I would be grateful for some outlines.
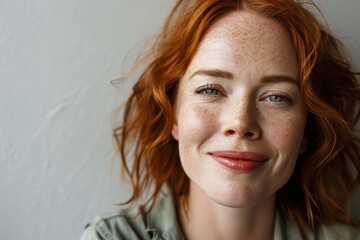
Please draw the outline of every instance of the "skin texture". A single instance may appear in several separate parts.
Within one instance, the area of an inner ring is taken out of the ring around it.
[[[173,127],[172,135],[179,143],[180,159],[185,172],[190,179],[190,191],[187,216],[181,209],[180,217],[184,232],[189,239],[272,239],[274,203],[276,191],[286,183],[292,174],[299,154],[306,149],[306,140],[304,136],[307,114],[302,102],[298,81],[298,66],[296,55],[287,32],[279,23],[245,9],[228,15],[219,20],[206,34],[180,83],[176,104],[177,124]],[[238,170],[230,169],[219,163],[212,155],[217,151],[253,152],[262,156],[263,164],[251,170]]]

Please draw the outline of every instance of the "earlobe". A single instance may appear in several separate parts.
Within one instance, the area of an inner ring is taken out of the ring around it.
[[[178,126],[175,124],[171,132],[172,135],[174,139],[178,141]]]

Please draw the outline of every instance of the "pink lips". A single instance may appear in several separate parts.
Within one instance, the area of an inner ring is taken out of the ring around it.
[[[211,152],[208,154],[212,157],[220,164],[224,167],[230,170],[238,172],[250,172],[250,171],[258,168],[264,164],[268,159],[267,157],[261,154],[253,152],[248,152],[228,151],[214,151],[216,152]]]

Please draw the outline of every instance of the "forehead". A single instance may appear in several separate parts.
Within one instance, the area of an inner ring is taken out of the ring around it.
[[[297,72],[297,60],[294,47],[287,31],[281,24],[274,20],[247,9],[241,10],[230,13],[219,20],[209,29],[200,43],[198,50],[194,57],[191,65],[207,62],[206,64],[220,59],[229,61],[239,66],[250,61],[257,62],[257,64],[263,63],[267,65],[279,66],[289,68],[296,76]]]
[[[246,8],[241,10],[232,12],[217,21],[209,30],[206,35],[209,38],[222,38],[225,34],[234,38],[240,38],[238,39],[248,38],[259,37],[259,33],[263,37],[268,37],[272,38],[283,37],[287,34],[286,30],[276,21]]]

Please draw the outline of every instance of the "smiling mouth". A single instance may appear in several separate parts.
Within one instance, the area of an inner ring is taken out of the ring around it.
[[[226,151],[216,151],[214,152],[210,152],[209,155],[217,162],[223,167],[226,169],[237,172],[246,173],[256,169],[262,166],[268,159],[268,157],[259,153],[251,152]]]

